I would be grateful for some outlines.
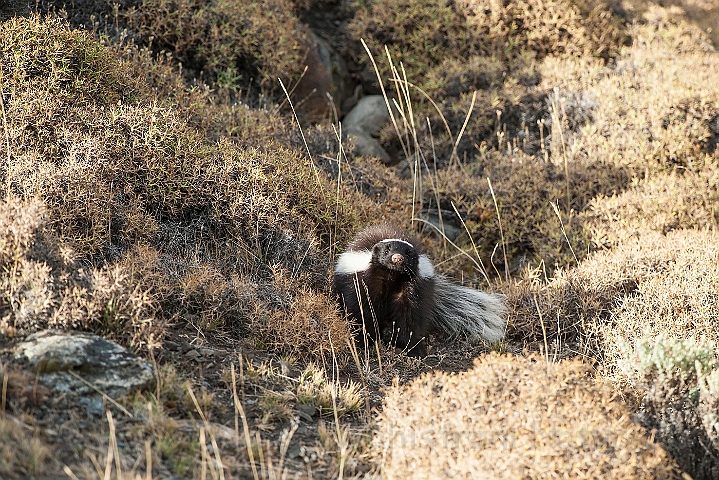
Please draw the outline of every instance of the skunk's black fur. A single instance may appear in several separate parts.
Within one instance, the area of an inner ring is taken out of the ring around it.
[[[427,348],[427,335],[433,327],[451,336],[460,335],[497,342],[503,335],[505,326],[500,316],[505,312],[502,298],[453,284],[443,276],[437,275],[420,242],[402,230],[384,225],[369,227],[359,233],[339,258],[335,267],[334,286],[342,308],[356,324],[358,344],[366,337],[373,341],[380,340],[403,349],[411,356],[425,356]]]

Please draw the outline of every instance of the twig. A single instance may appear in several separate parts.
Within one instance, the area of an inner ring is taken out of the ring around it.
[[[246,446],[252,469],[254,478],[255,480],[259,480],[259,478],[255,462],[250,435],[249,428],[244,409],[237,395],[235,373],[234,364],[232,364],[231,371],[233,386],[233,399],[236,413],[239,413],[242,420]],[[240,358],[240,362],[243,362],[242,358]]]
[[[543,321],[543,317],[540,309],[538,303],[537,298],[535,293],[533,296],[534,301],[540,320],[541,327],[542,329],[544,342],[546,363],[547,368],[547,372],[549,375],[549,361],[548,348],[548,344],[545,326]]]
[[[10,141],[9,132],[7,124],[6,112],[4,102],[4,95],[3,82],[4,78],[0,72],[0,106],[2,114],[4,131],[6,143],[6,153],[7,157],[6,172],[6,194],[9,195],[10,193],[10,164],[11,166]]]
[[[294,115],[295,121],[296,121],[302,138],[310,161],[312,164],[318,185],[323,193],[323,189],[318,170],[311,153],[299,120],[295,110],[294,106],[291,101],[288,93],[281,79],[277,78],[286,96]]]
[[[558,207],[558,206],[550,202],[554,211],[558,218],[560,223],[560,227],[564,236],[573,255],[575,261],[578,265],[579,263],[578,259],[569,240],[565,229],[563,223]]]
[[[506,246],[501,219],[500,213],[494,190],[492,186],[491,181],[488,176],[487,179],[490,190],[494,203],[497,215],[499,225],[500,233],[502,244],[503,253],[505,268],[505,279],[508,283],[509,279],[509,268],[506,251]]]

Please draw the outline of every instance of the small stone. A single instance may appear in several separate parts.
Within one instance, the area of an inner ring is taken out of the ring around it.
[[[376,157],[386,164],[390,164],[393,160],[376,139],[382,128],[391,118],[383,95],[368,95],[360,99],[342,121],[344,139],[350,139],[353,145],[353,151],[358,155],[367,155]]]
[[[393,161],[390,156],[384,149],[377,140],[365,132],[356,130],[349,130],[345,132],[345,137],[350,140],[353,146],[352,151],[357,155],[365,155],[379,158],[384,164],[389,164]]]
[[[196,350],[193,349],[184,354],[184,357],[188,359],[195,360],[199,359],[201,357],[200,353]]]
[[[300,457],[301,451],[301,447],[296,445],[290,448],[287,454],[289,459],[293,460],[299,457]]]
[[[300,417],[307,421],[312,421],[312,417],[319,411],[315,406],[304,404],[296,404],[295,407]]]

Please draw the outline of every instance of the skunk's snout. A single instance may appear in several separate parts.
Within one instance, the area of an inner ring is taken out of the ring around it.
[[[401,254],[397,253],[396,253],[391,256],[391,260],[393,264],[400,265],[404,262],[405,259],[404,258]]]

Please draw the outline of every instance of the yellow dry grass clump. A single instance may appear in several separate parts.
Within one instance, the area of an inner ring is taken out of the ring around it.
[[[572,478],[681,478],[662,448],[648,439],[644,429],[632,423],[625,407],[616,402],[611,392],[592,382],[586,365],[575,362],[547,364],[543,358],[502,356],[494,354],[475,361],[474,369],[458,374],[436,372],[423,376],[402,387],[394,387],[387,393],[373,445],[384,478],[478,478],[554,478],[564,476]]]

